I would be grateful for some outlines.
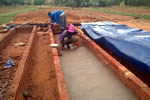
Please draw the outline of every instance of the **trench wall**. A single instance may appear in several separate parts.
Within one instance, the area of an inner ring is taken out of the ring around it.
[[[21,61],[19,63],[15,76],[13,80],[13,82],[10,88],[9,93],[9,97],[8,95],[9,100],[24,100],[23,97],[23,92],[25,87],[26,81],[25,82],[26,78],[25,80],[26,77],[25,77],[28,70],[29,70],[27,66],[29,65],[31,60],[30,61],[32,51],[31,48],[32,50],[34,39],[35,39],[36,31],[36,27],[24,27],[20,28],[13,29],[15,30],[13,34],[17,33],[21,34],[23,32],[30,32],[31,34],[29,38],[29,40],[27,44],[26,49],[25,49],[23,54],[22,57]]]
[[[58,54],[58,50],[55,48],[51,48],[52,53],[53,57],[53,61],[56,75],[56,79],[58,87],[59,94],[60,96],[60,100],[69,100],[69,95],[68,91],[66,87],[66,84],[63,73],[61,66],[60,61]],[[50,43],[53,44],[55,43],[54,36],[51,29],[50,30],[50,25],[49,27],[49,31],[50,39]]]

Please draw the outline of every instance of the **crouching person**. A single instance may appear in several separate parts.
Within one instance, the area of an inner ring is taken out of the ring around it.
[[[77,43],[77,38],[73,37],[75,36],[72,36],[77,34],[77,30],[76,32],[74,25],[70,24],[68,29],[64,30],[60,36],[59,41],[60,39],[61,49],[64,50],[66,46],[68,49],[71,49],[71,44],[75,43],[76,41]]]

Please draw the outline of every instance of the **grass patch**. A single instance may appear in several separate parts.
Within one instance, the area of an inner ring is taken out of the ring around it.
[[[14,11],[8,13],[0,14],[0,25],[9,23],[9,22],[13,20],[15,16],[21,13],[26,12],[33,11],[34,10],[38,10],[38,8],[27,8],[23,9]]]
[[[150,15],[137,14],[131,13],[120,12],[108,10],[103,9],[91,8],[82,8],[90,11],[92,11],[103,12],[113,14],[115,14],[127,16],[131,16],[137,18],[141,18],[150,19]]]
[[[3,14],[15,11],[19,9],[20,10],[25,9],[25,7],[23,6],[1,6],[0,9],[0,14]]]

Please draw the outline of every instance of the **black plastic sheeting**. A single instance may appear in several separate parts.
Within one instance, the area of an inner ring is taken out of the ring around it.
[[[141,29],[131,28],[125,25],[113,23],[114,22],[96,22],[94,23],[82,23],[81,28],[83,28],[92,39],[98,44],[102,44],[111,50],[113,53],[121,58],[126,60],[129,61],[129,62],[145,72],[146,72],[150,73],[150,32],[147,32]]]

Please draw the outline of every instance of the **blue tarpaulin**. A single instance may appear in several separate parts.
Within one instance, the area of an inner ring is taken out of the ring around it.
[[[102,44],[111,50],[113,53],[121,58],[126,60],[132,64],[133,64],[141,70],[150,73],[150,32],[145,31],[141,29],[131,28],[125,25],[113,23],[114,22],[96,22],[94,23],[83,23],[81,24],[81,28],[82,28],[87,32],[88,36],[94,40],[98,45]]]

